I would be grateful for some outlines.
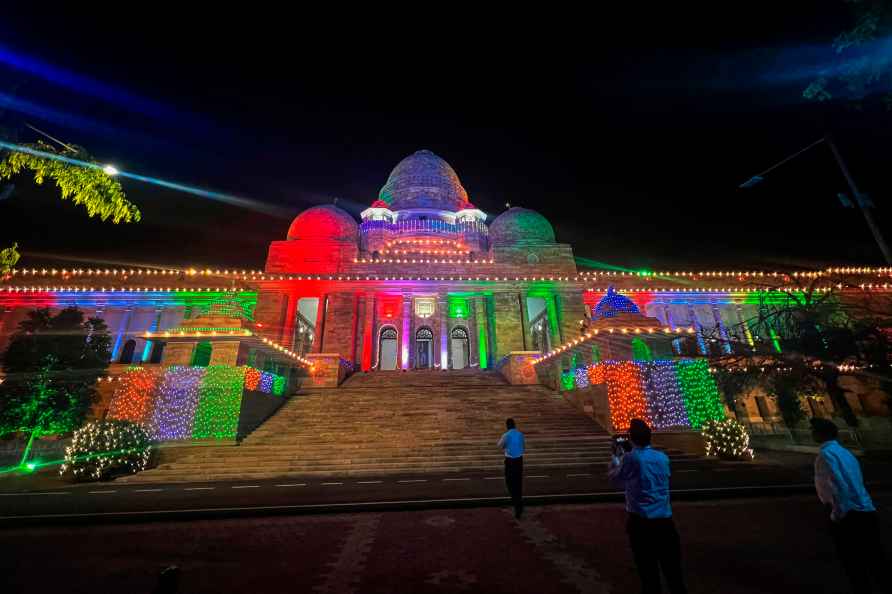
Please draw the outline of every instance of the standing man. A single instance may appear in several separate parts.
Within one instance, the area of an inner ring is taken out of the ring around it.
[[[522,490],[523,472],[524,434],[517,430],[514,418],[507,418],[506,423],[507,430],[498,441],[498,447],[504,451],[505,481],[514,507],[516,519],[520,519],[523,512]]]
[[[839,557],[855,594],[873,592],[871,584],[876,583],[882,592],[892,592],[890,582],[881,577],[888,572],[880,535],[877,514],[871,499],[865,488],[859,463],[852,453],[837,442],[838,428],[832,421],[820,418],[811,418],[812,436],[821,446],[815,462],[815,484],[818,496],[822,503],[830,507],[830,532]]]
[[[680,540],[673,521],[669,495],[669,484],[670,470],[668,457],[663,453],[651,448],[651,429],[642,419],[632,419],[629,433],[633,448],[625,454],[622,448],[616,447],[608,469],[610,481],[625,489],[627,520],[627,530],[634,559],[641,581],[643,594],[653,594],[661,592],[660,569],[665,577],[669,590],[673,594],[686,594],[681,565]]]

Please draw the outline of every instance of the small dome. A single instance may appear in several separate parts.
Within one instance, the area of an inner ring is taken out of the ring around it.
[[[377,199],[379,200],[376,200],[372,203],[370,208],[381,208],[388,209],[390,208],[389,204],[383,201],[383,200]]]
[[[526,208],[512,207],[497,217],[489,227],[489,233],[492,244],[498,246],[504,246],[532,244],[555,243],[555,237],[553,228],[546,218],[537,212]]]
[[[640,310],[632,300],[616,291],[614,287],[610,286],[606,294],[598,303],[594,309],[594,318],[598,319],[615,317],[619,313],[630,313],[639,314]]]
[[[299,214],[292,223],[288,231],[287,239],[343,241],[357,242],[358,233],[358,225],[352,216],[342,209],[332,204],[312,207]]]
[[[455,212],[461,209],[463,204],[468,203],[468,196],[453,168],[444,160],[429,150],[420,150],[400,161],[392,171],[386,183],[379,192],[379,199],[388,203],[392,210],[419,208],[432,208]]]

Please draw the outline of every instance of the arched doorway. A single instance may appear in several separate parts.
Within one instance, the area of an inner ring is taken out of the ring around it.
[[[165,346],[165,342],[155,341],[152,346],[152,348],[149,362],[155,364],[160,363],[162,359],[163,355],[163,351]]]
[[[126,341],[123,347],[119,362],[123,364],[129,364],[133,362],[134,353],[136,344],[135,340],[131,339]]]
[[[391,326],[382,328],[379,339],[379,370],[395,370],[397,367],[397,343],[398,335],[396,329]]]
[[[421,327],[416,332],[415,338],[416,352],[415,368],[432,368],[433,358],[432,350],[433,336],[432,330],[428,327]]]
[[[466,328],[458,326],[451,331],[450,339],[450,349],[452,369],[463,369],[469,365],[469,354],[470,352],[468,332]]]

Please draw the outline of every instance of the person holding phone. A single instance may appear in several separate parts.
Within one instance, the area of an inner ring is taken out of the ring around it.
[[[686,594],[681,563],[680,540],[673,520],[669,492],[670,465],[668,456],[651,447],[652,431],[644,420],[634,419],[630,422],[629,441],[614,437],[614,453],[608,467],[608,476],[612,483],[624,489],[626,498],[627,530],[634,559],[641,581],[643,594],[652,594],[661,592],[660,571],[664,575],[671,594]]]

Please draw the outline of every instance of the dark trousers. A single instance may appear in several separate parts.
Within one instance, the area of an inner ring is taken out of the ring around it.
[[[515,516],[518,517],[522,514],[523,510],[522,490],[523,484],[523,456],[516,458],[510,458],[506,457],[504,462],[505,468],[505,479],[507,488],[510,495],[515,512]]]
[[[838,555],[855,594],[874,592],[871,584],[876,584],[879,592],[892,592],[879,527],[877,512],[864,512],[850,511],[840,522],[831,522],[830,530]]]
[[[634,559],[641,581],[643,594],[652,594],[661,592],[660,569],[666,580],[669,590],[673,594],[685,594],[687,591],[684,584],[681,565],[680,540],[672,518],[648,519],[630,512],[627,522],[627,532],[629,537]]]

